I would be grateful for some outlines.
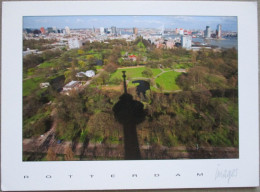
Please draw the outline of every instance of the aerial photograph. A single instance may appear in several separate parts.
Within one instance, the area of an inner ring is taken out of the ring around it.
[[[238,64],[238,44],[237,17],[225,16],[124,16],[120,15],[110,16],[27,16],[23,17],[23,29],[22,71],[23,75],[22,90],[23,109],[22,113],[23,161],[94,161],[131,160],[232,159],[239,158]]]

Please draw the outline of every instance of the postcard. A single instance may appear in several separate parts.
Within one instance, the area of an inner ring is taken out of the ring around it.
[[[45,1],[25,2],[3,2],[2,33],[2,97],[1,164],[1,186],[3,191],[26,190],[89,190],[194,188],[237,187],[255,187],[259,185],[259,130],[257,11],[257,2],[211,2],[187,1],[183,2],[169,1],[160,2],[148,1],[81,1],[71,2]]]

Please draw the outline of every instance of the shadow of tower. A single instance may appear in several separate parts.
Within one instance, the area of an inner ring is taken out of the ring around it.
[[[124,135],[124,139],[125,159],[128,160],[134,160],[141,159],[141,156],[138,141],[136,127],[136,125],[144,121],[145,116],[145,112],[143,108],[144,107],[142,103],[133,99],[132,95],[128,94],[127,91],[126,82],[125,77],[126,79],[125,71],[123,71],[124,85],[124,92],[120,97],[118,102],[114,105],[113,109],[114,115],[116,119],[119,123],[123,125]]]

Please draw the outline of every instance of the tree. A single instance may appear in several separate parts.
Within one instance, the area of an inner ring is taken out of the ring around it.
[[[151,69],[149,68],[145,68],[145,69],[142,73],[143,76],[148,77],[152,77],[153,75],[153,73]]]
[[[103,61],[104,65],[107,65],[108,63],[108,59],[104,59]],[[105,57],[104,53],[103,56],[104,57]]]
[[[57,109],[57,119],[59,123],[58,124],[56,128],[56,132],[58,137],[62,137],[65,139],[71,140],[79,135],[81,131],[85,129],[87,118],[84,112],[86,110],[84,101],[81,96],[77,93],[71,93],[70,96],[62,95],[57,98],[57,104],[58,102]]]
[[[117,69],[117,65],[114,64],[114,63],[110,63],[108,64],[104,67],[105,71],[110,72],[108,73],[112,73],[116,71]]]
[[[84,50],[80,49],[79,48],[78,53],[79,55],[83,55],[84,54]]]
[[[88,61],[89,65],[94,65],[95,63],[95,57],[92,55],[87,55],[86,57]]]
[[[49,161],[57,161],[58,159],[58,158],[55,151],[54,151],[53,147],[49,147],[49,150],[48,148],[46,159]]]
[[[74,78],[76,73],[75,72],[74,70],[69,69],[69,70],[64,72],[65,80],[66,84],[67,83],[72,80],[74,79],[72,78]]]
[[[76,69],[74,68],[78,66],[78,61],[75,57],[72,61],[72,65],[71,63],[73,69]]]
[[[93,141],[97,142],[101,141],[105,138],[109,138],[108,137],[114,136],[119,140],[120,129],[120,125],[115,121],[113,114],[109,113],[101,112],[99,113],[97,113],[91,116],[88,122],[87,126],[89,130],[89,135]]]
[[[39,135],[43,134],[49,130],[50,130],[52,125],[52,121],[50,117],[51,116],[46,116],[48,117],[44,117],[38,120],[32,125],[33,129],[34,135]]]
[[[193,66],[195,65],[197,61],[197,57],[198,53],[196,51],[192,51],[191,54],[191,58]]]
[[[39,55],[32,54],[25,56],[23,59],[23,69],[28,70],[26,69],[32,68],[38,65],[44,61],[43,57]]]
[[[85,69],[87,65],[87,63],[81,60],[78,62],[78,63],[82,69]]]
[[[73,161],[74,159],[74,154],[70,146],[67,146],[65,149],[65,157],[64,157],[66,161]]]
[[[42,55],[42,56],[44,60],[48,60],[52,59],[56,57],[59,57],[60,56],[62,52],[60,50],[56,50],[52,51],[48,50],[49,51],[45,51]]]
[[[153,59],[160,60],[158,59],[162,58],[163,53],[161,49],[159,49],[155,48],[155,49],[151,51],[151,58]]]
[[[102,83],[104,86],[107,82],[108,84],[109,78],[109,73],[105,71],[101,73],[99,77],[100,78],[102,79]]]

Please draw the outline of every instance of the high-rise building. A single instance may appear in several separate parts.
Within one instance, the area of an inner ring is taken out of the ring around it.
[[[210,26],[206,26],[206,29],[204,33],[204,37],[206,38],[210,38],[211,36],[211,31]]]
[[[190,36],[181,36],[181,44],[182,48],[190,49],[192,45],[192,37]]]
[[[47,29],[48,33],[53,33],[53,28],[52,27],[48,27]]]
[[[70,35],[70,29],[67,25],[65,28],[65,34]]]
[[[165,28],[164,25],[162,25],[160,34],[163,35],[164,35]]]
[[[111,28],[111,33],[114,35],[116,35],[117,31],[116,32],[116,28],[117,27],[113,26]]]
[[[56,26],[53,26],[52,28],[54,33],[58,33],[58,31]]]
[[[40,28],[41,34],[45,34],[45,30],[44,27],[42,27]]]
[[[218,24],[217,27],[216,32],[216,36],[219,40],[221,37],[222,29],[222,25]]]
[[[138,34],[138,30],[135,26],[133,29],[133,34],[137,35]]]
[[[104,35],[105,32],[104,27],[100,27],[100,35]]]

